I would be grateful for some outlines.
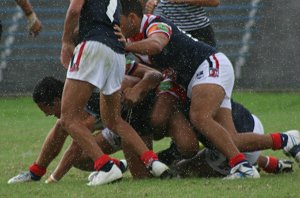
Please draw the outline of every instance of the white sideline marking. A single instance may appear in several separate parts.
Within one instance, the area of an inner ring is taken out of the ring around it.
[[[7,66],[7,62],[6,58],[11,55],[12,51],[11,47],[13,44],[15,40],[15,36],[11,34],[17,31],[19,25],[18,22],[23,16],[23,13],[19,6],[16,6],[17,10],[13,15],[12,18],[13,22],[7,29],[8,35],[4,41],[4,45],[5,47],[1,53],[0,58],[1,61],[0,66],[0,83],[3,79],[3,72],[2,72]]]
[[[241,78],[241,74],[242,68],[245,64],[246,63],[246,59],[244,55],[249,51],[249,41],[250,41],[252,36],[251,29],[255,24],[255,20],[254,18],[256,14],[258,9],[257,5],[262,1],[260,0],[252,0],[251,3],[252,8],[251,9],[248,16],[249,16],[249,20],[248,21],[245,25],[245,30],[246,30],[242,38],[242,39],[243,44],[239,51],[239,56],[237,60],[235,62],[235,76],[238,80],[239,79]]]

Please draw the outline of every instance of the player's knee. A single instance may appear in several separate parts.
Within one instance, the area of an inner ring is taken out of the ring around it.
[[[210,118],[210,116],[198,111],[195,111],[191,110],[190,113],[190,119],[191,123],[195,126],[201,127],[205,127],[205,125]]]
[[[167,124],[167,118],[163,116],[159,115],[152,115],[151,117],[150,124],[155,128],[165,128]]]

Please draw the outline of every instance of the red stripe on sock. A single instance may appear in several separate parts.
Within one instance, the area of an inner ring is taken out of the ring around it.
[[[147,167],[150,166],[153,161],[158,160],[158,158],[156,154],[151,150],[150,150],[146,152],[142,155],[141,156],[140,158]]]
[[[241,153],[237,154],[234,158],[233,156],[229,161],[229,164],[231,168],[238,164],[239,163],[244,160],[246,160],[246,159],[243,153]]]
[[[282,145],[282,141],[280,133],[274,133],[270,134],[271,137],[273,142],[272,149],[275,150],[281,149]]]
[[[275,173],[277,172],[278,164],[278,159],[274,157],[270,156],[268,156],[269,160],[269,162],[266,167],[263,168],[263,170],[269,173]]]
[[[42,177],[44,174],[45,176],[46,171],[46,168],[42,167],[35,163],[33,163],[29,168],[30,171],[36,175]]]
[[[100,170],[103,166],[111,160],[111,158],[107,155],[105,154],[103,155],[94,161],[94,168],[96,171]]]

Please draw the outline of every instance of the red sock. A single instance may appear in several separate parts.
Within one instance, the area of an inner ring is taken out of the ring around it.
[[[158,158],[156,154],[151,150],[148,151],[141,155],[140,159],[141,159],[146,166],[147,167],[149,167],[153,161],[158,160]]]
[[[120,167],[120,160],[119,160],[115,158],[111,158],[112,161],[119,167]]]
[[[97,172],[98,171],[107,163],[111,160],[111,159],[108,155],[104,154],[103,155],[99,157],[99,158],[94,161],[94,168]]]
[[[275,150],[281,149],[282,145],[282,141],[280,133],[274,133],[270,134],[270,135],[273,141],[273,144],[272,149]]]
[[[268,161],[265,167],[263,167],[263,170],[268,173],[275,173],[277,172],[278,164],[278,159],[274,157],[270,156],[266,156],[268,159]]]
[[[30,171],[37,176],[42,177],[44,174],[45,176],[46,170],[46,168],[39,166],[35,161],[29,168]]]
[[[243,153],[240,153],[238,154],[234,157],[229,160],[229,164],[231,168],[235,166],[241,162],[242,161],[246,160],[246,159]]]

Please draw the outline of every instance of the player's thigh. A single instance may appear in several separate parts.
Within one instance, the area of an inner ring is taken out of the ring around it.
[[[165,93],[166,94],[161,94],[156,97],[156,100],[154,104],[151,116],[151,120],[152,124],[156,125],[161,124],[167,124],[168,119],[173,112],[175,111],[177,102],[177,99],[172,95]]]
[[[62,118],[67,117],[78,117],[82,116],[83,113],[84,115],[84,108],[87,102],[90,97],[93,90],[94,86],[87,82],[76,80],[70,79],[66,79],[66,81],[64,87],[62,99],[62,107],[61,105],[62,111]]]
[[[201,84],[194,86],[192,89],[192,96],[191,101],[190,114],[192,119],[199,117],[199,118],[208,117],[214,117],[219,109],[225,95],[224,89],[220,86],[215,84]]]

